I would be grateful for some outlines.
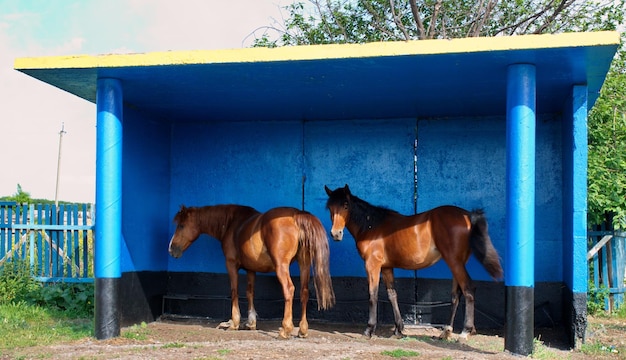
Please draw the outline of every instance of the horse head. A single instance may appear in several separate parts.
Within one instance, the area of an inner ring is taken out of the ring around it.
[[[200,231],[197,219],[197,212],[195,208],[188,208],[182,205],[179,211],[174,218],[174,222],[177,224],[175,232],[170,241],[168,250],[170,255],[175,258],[181,257],[183,253],[200,235]]]
[[[329,197],[327,201],[326,208],[329,210],[332,223],[331,234],[334,240],[338,241],[342,240],[345,227],[349,218],[349,214],[351,193],[347,183],[344,187],[331,190],[325,185],[325,191]]]

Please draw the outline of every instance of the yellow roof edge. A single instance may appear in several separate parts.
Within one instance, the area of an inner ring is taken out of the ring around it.
[[[251,48],[216,50],[173,51],[126,54],[81,55],[16,58],[14,68],[18,70],[42,69],[122,67],[197,64],[259,62],[351,58],[408,55],[432,55],[437,54],[513,50],[611,45],[620,45],[620,36],[618,31],[603,31],[597,32],[507,36],[484,38],[466,38],[446,40],[416,40],[404,42],[382,42],[362,44],[338,44],[297,46],[274,48]]]

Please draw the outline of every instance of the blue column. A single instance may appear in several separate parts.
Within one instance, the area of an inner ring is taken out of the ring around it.
[[[116,79],[102,78],[97,81],[97,101],[96,186],[96,215],[94,269],[96,281],[95,286],[95,334],[97,339],[106,339],[119,336],[120,332],[119,309],[119,284],[121,276],[120,257],[122,235],[121,231],[122,191],[122,119],[123,99],[121,82]]]
[[[536,116],[535,112],[536,98],[536,81],[535,66],[531,64],[515,64],[508,67],[507,80],[507,128],[506,132],[507,150],[506,180],[507,188],[506,200],[507,222],[507,238],[505,280],[506,292],[506,308],[505,349],[513,353],[526,356],[533,352],[534,324],[534,252],[535,230],[535,160]]]
[[[572,131],[569,135],[572,140],[571,147],[567,150],[571,150],[572,173],[566,176],[572,179],[571,194],[566,195],[572,197],[572,230],[571,239],[573,243],[573,251],[569,255],[573,257],[571,288],[573,292],[584,293],[586,297],[588,282],[588,265],[586,257],[587,251],[587,169],[588,153],[587,106],[587,86],[574,86],[572,90],[572,107],[573,115],[571,119],[564,118],[564,121],[572,121]],[[571,209],[564,209],[565,212]]]
[[[562,125],[563,173],[563,271],[566,288],[564,290],[564,317],[570,326],[570,346],[575,347],[584,341],[586,332],[587,322],[586,304],[587,299],[588,264],[586,259],[587,247],[587,142],[587,85],[576,85],[572,87],[571,98],[564,104]]]

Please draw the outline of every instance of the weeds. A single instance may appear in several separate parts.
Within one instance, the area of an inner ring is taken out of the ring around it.
[[[150,332],[146,323],[142,321],[142,323],[138,325],[134,325],[130,327],[121,334],[124,338],[132,340],[146,340]]]
[[[605,313],[605,302],[609,295],[609,289],[603,285],[598,288],[596,288],[593,281],[589,281],[588,286],[589,287],[587,295],[587,313],[590,315],[597,315]]]
[[[381,352],[382,355],[389,356],[395,358],[416,357],[421,356],[418,352],[410,350],[399,349],[395,349],[393,350],[386,350]]]
[[[0,268],[0,349],[4,349],[42,345],[92,336],[93,330],[93,284],[55,284],[43,285],[34,280],[30,274],[30,266],[25,261],[14,259],[3,264]]]
[[[22,260],[13,260],[4,263],[0,268],[0,304],[5,304],[24,301],[29,301],[39,291],[41,286],[30,276],[30,265],[26,262]]]
[[[233,351],[229,349],[221,349],[217,351],[219,355],[223,356],[227,355]]]
[[[91,336],[92,334],[93,324],[90,319],[83,319],[69,318],[60,312],[29,304],[23,302],[0,304],[0,349],[9,349],[19,347],[28,347],[38,345],[45,345],[55,343],[62,341],[73,340]]]

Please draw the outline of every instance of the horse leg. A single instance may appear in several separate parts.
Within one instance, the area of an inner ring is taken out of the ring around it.
[[[285,339],[289,338],[294,328],[292,314],[293,299],[295,288],[291,279],[289,271],[289,263],[286,262],[276,267],[276,274],[281,285],[285,301],[284,314],[281,328],[279,330],[279,337]]]
[[[256,272],[252,271],[247,271],[247,292],[246,292],[248,303],[248,317],[246,322],[245,327],[250,330],[256,330],[257,314],[255,310],[254,303],[254,288],[255,282]]]
[[[234,264],[227,261],[227,270],[229,277],[230,281],[231,293],[231,319],[227,322],[223,322],[218,325],[218,328],[224,328],[227,330],[238,330],[239,328],[241,316],[240,313],[238,301],[238,273],[237,268]]]
[[[381,270],[380,266],[365,266],[368,274],[369,304],[369,318],[367,327],[364,334],[367,338],[371,338],[371,337],[375,332],[377,324],[377,314],[378,294],[380,278],[380,274]]]
[[[461,338],[466,339],[470,335],[475,335],[476,331],[474,323],[475,299],[475,288],[472,284],[470,280],[466,287],[462,287],[463,295],[465,298],[466,307],[464,328],[461,334]]]
[[[404,337],[402,333],[404,326],[402,318],[400,312],[397,299],[397,293],[395,289],[394,279],[393,268],[382,268],[382,277],[384,282],[387,289],[388,297],[392,305],[394,316],[394,324],[395,322],[394,336],[398,338]]]
[[[465,339],[470,335],[476,334],[476,330],[474,324],[474,291],[470,277],[465,267],[461,261],[455,266],[451,268],[453,275],[453,286],[455,281],[457,285],[453,292],[453,303],[456,297],[456,303],[453,307],[454,312],[456,312],[461,292],[465,298],[466,308],[464,326],[460,338]],[[453,322],[455,313],[453,313],[451,321]],[[450,327],[454,324],[451,322]]]
[[[300,292],[301,310],[301,319],[299,325],[299,329],[298,336],[302,338],[308,337],[307,305],[309,297],[309,290],[310,268],[310,264],[305,264],[302,258],[299,262],[300,266],[300,278],[301,288]]]
[[[445,327],[439,338],[445,339],[449,339],[453,332],[454,321],[460,300],[461,291],[455,278],[453,277],[452,281],[451,300],[451,314],[450,321],[449,325]]]

